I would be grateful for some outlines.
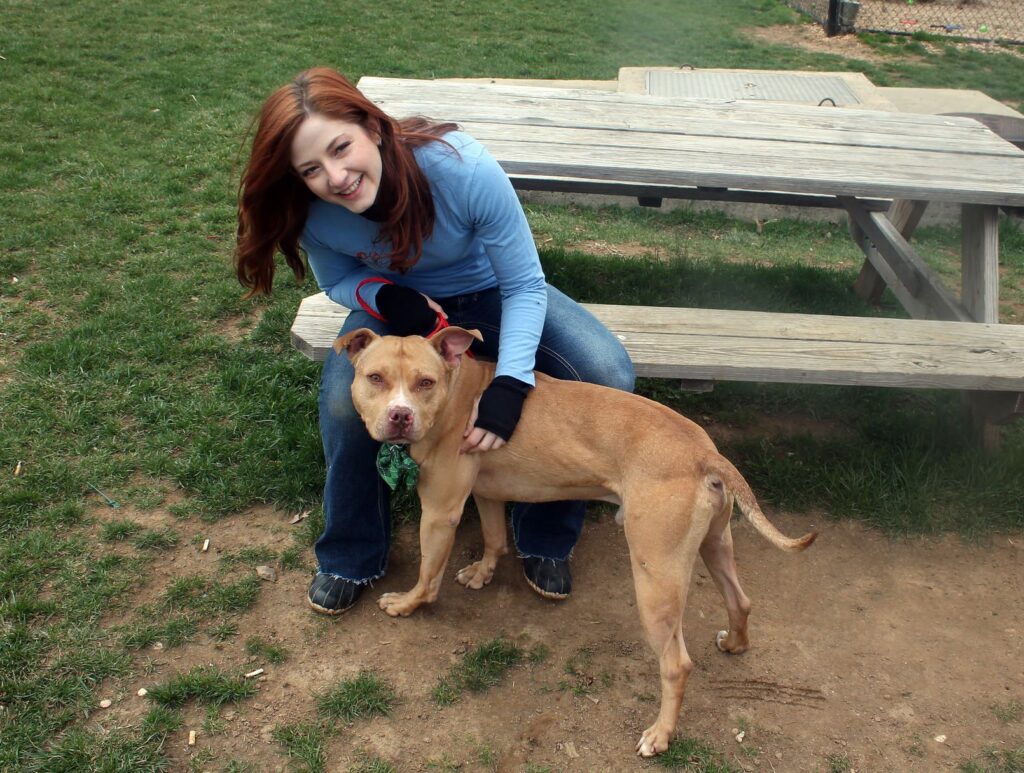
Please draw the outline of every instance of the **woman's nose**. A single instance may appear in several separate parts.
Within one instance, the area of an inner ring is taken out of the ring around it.
[[[325,168],[328,177],[328,181],[332,188],[341,188],[344,184],[348,172],[342,164],[335,162],[326,165]]]

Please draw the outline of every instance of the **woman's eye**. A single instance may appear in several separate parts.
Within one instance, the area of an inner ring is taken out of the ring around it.
[[[350,143],[348,142],[344,142],[335,147],[334,154],[336,156],[341,155],[349,147]]]
[[[316,172],[319,170],[319,167],[307,167],[300,172],[300,176],[304,178],[308,178],[312,176]]]

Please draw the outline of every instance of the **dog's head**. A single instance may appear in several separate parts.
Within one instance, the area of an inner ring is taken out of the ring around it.
[[[374,440],[391,443],[413,443],[422,439],[432,426],[447,400],[453,374],[474,339],[483,341],[480,331],[449,327],[440,331],[429,340],[418,336],[380,336],[366,328],[356,330],[336,339],[333,349],[340,354],[345,351],[355,370],[352,392],[353,403]]]

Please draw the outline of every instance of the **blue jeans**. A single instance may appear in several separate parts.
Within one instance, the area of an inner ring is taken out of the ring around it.
[[[320,425],[327,469],[324,497],[325,529],[314,548],[321,572],[364,584],[383,575],[386,570],[391,527],[389,491],[375,469],[379,444],[371,438],[352,404],[350,389],[354,373],[348,358],[331,350],[323,365],[319,398]],[[632,392],[634,384],[634,368],[620,342],[585,309],[549,285],[546,318],[536,357],[536,370],[558,378],[592,382]],[[585,505],[582,501],[514,505],[512,515],[514,542],[521,555],[565,560],[569,555],[582,529]],[[447,313],[449,324],[482,331],[484,343],[474,343],[473,351],[496,360],[502,300],[496,289],[445,299],[435,299]],[[363,311],[351,311],[340,334],[364,327],[386,335],[388,326]]]

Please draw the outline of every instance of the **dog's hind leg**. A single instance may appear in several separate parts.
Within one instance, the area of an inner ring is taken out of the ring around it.
[[[479,513],[484,543],[483,558],[460,570],[456,576],[457,582],[470,589],[480,589],[491,582],[499,558],[508,552],[504,502],[484,498],[478,495],[473,495]]]
[[[644,731],[636,747],[638,755],[649,757],[666,750],[676,729],[688,677],[694,667],[685,647],[682,625],[688,586],[697,546],[686,544],[687,539],[674,540],[648,525],[637,527],[626,513],[626,535],[629,542],[638,609],[648,642],[658,658],[662,694],[659,714],[654,723]]]
[[[731,502],[727,502],[714,517],[709,530],[700,547],[700,554],[725,602],[729,621],[729,630],[717,633],[716,644],[719,650],[733,654],[743,653],[749,646],[747,622],[752,603],[741,588],[738,578],[730,525],[730,519],[732,511]]]

